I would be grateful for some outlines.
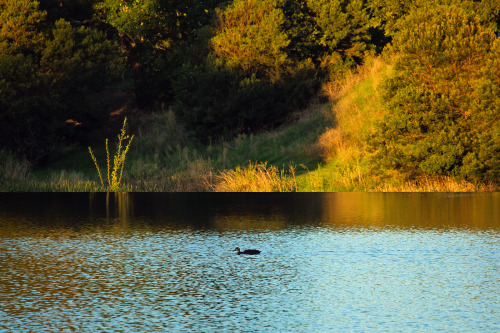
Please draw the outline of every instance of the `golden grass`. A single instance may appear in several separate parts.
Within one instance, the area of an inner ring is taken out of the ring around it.
[[[471,182],[464,180],[457,180],[452,177],[446,176],[435,176],[423,175],[415,180],[403,182],[402,184],[393,184],[385,183],[376,188],[375,191],[392,192],[475,192],[496,191],[497,189],[495,185],[478,182]]]
[[[373,125],[374,121],[381,118],[387,111],[381,103],[380,90],[380,84],[385,77],[389,75],[392,70],[391,66],[379,58],[372,58],[355,72],[351,72],[347,74],[341,83],[328,83],[323,88],[324,92],[332,102],[332,112],[334,120],[334,129],[337,133],[333,135],[336,140],[340,140],[341,144],[337,143],[336,145],[343,149],[352,149],[352,146],[359,146],[363,144],[363,137],[373,130]],[[332,137],[332,133],[327,132],[324,135]],[[320,138],[319,143],[324,142],[325,139]],[[335,152],[339,152],[338,148]]]
[[[379,88],[382,79],[390,73],[392,67],[379,58],[372,58],[355,72],[347,73],[341,82],[332,82],[324,85],[323,92],[332,102],[331,112],[333,123],[316,141],[317,150],[326,165],[301,178],[301,188],[311,191],[330,191],[349,190],[364,191],[369,190],[373,187],[376,181],[370,173],[365,138],[374,129],[373,124],[376,119],[380,119],[386,112],[381,102]]]
[[[250,163],[244,168],[238,167],[233,170],[227,170],[220,173],[216,178],[213,190],[217,192],[288,192],[297,191],[297,184],[295,176],[295,168],[291,166],[287,172],[274,166],[268,166],[267,163]]]

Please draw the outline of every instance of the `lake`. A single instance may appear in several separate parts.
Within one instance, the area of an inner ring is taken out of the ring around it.
[[[1,193],[0,198],[0,332],[436,332],[498,332],[500,328],[500,193],[401,193],[250,194],[72,193]],[[263,253],[253,256],[237,255],[234,247],[259,249]]]

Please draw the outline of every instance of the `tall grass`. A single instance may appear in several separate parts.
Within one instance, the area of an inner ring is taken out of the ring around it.
[[[291,165],[296,161],[314,168],[320,160],[315,142],[329,121],[324,106],[317,103],[291,116],[289,124],[274,130],[257,134],[241,134],[232,140],[206,146],[188,140],[185,133],[176,121],[170,110],[152,115],[156,122],[143,120],[138,132],[138,138],[134,146],[134,154],[126,171],[127,182],[139,190],[172,191],[238,191],[253,188],[257,191],[286,190],[296,190],[296,186],[286,186],[276,181],[270,187],[272,177],[289,176],[291,171],[289,167],[284,171],[276,166]],[[248,166],[248,161],[266,161],[253,163]],[[259,185],[249,185],[253,181],[258,181]],[[249,177],[244,185],[243,176]],[[262,181],[266,175],[267,181]]]
[[[167,158],[168,155],[174,154],[178,147],[186,146],[188,142],[187,132],[183,126],[177,122],[174,112],[170,109],[165,110],[163,107],[161,110],[133,120],[137,125],[137,134],[134,149],[135,154],[145,158],[156,157]]]
[[[331,109],[332,123],[321,135],[316,142],[317,151],[325,163],[317,168],[299,177],[299,191],[365,191],[374,188],[378,181],[371,171],[369,157],[366,152],[365,138],[373,129],[373,122],[383,116],[386,111],[381,103],[379,90],[380,83],[385,76],[389,74],[392,69],[390,65],[378,58],[372,58],[355,72],[347,73],[341,82],[333,82],[326,84],[322,89],[331,102]]]
[[[458,180],[452,177],[446,176],[435,176],[423,175],[414,180],[412,180],[396,183],[386,182],[381,184],[375,188],[376,191],[393,192],[473,192],[496,191],[497,189],[496,185],[491,183],[487,184],[478,182],[472,182],[464,180]]]
[[[217,192],[288,192],[297,191],[297,184],[295,176],[295,169],[292,165],[287,171],[265,163],[250,163],[245,168],[237,167],[233,170],[229,170],[221,172],[217,179],[214,189]]]

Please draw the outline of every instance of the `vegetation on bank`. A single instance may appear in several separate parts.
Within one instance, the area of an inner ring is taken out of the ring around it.
[[[128,1],[118,0],[87,0],[54,2],[50,0],[0,0],[0,186],[1,190],[46,191],[258,191],[400,191],[423,190],[472,191],[497,189],[500,169],[500,40],[495,34],[500,22],[500,5],[495,1],[443,0],[437,1],[416,0],[403,3],[391,0],[352,1],[292,0],[177,1],[165,0]],[[109,146],[101,146],[105,139],[115,136],[125,115],[135,139],[121,165],[127,160],[122,181],[104,183],[93,162],[109,159]],[[85,147],[96,147],[90,159]]]
[[[268,191],[405,191],[498,191],[498,183],[463,180],[448,176],[435,176],[423,174],[413,178],[399,170],[383,167],[374,160],[364,139],[374,128],[374,123],[386,113],[380,96],[382,84],[394,71],[391,61],[374,58],[355,73],[347,75],[341,85],[335,84],[324,85],[324,93],[329,102],[321,103],[317,102],[291,117],[289,123],[275,130],[253,135],[241,135],[233,140],[214,145],[205,146],[188,139],[171,110],[155,113],[141,120],[136,137],[127,157],[127,166],[124,170],[124,180],[117,191]],[[107,187],[102,185],[87,152],[75,154],[51,170],[31,171],[28,161],[15,159],[11,154],[2,151],[1,155],[4,177],[1,181],[3,190],[22,191],[108,191]],[[101,159],[106,160],[105,147],[96,148]]]

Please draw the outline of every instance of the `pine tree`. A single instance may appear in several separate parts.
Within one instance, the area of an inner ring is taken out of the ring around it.
[[[40,50],[43,41],[43,37],[41,30],[43,24],[46,17],[46,12],[39,9],[39,2],[34,0],[0,0],[0,54],[15,54],[19,53],[28,54],[32,54]]]
[[[498,174],[500,117],[498,93],[499,89],[498,73],[499,43],[493,31],[482,24],[478,17],[457,6],[437,6],[430,5],[412,9],[401,24],[401,28],[394,36],[392,52],[397,57],[394,76],[386,82],[384,97],[387,101],[388,114],[378,126],[378,132],[368,141],[381,164],[411,172],[422,172],[428,174],[452,175],[479,180],[493,180]],[[479,101],[488,101],[487,105]]]
[[[236,0],[230,6],[219,12],[218,29],[216,36],[212,38],[211,43],[214,53],[226,63],[228,67],[238,69],[248,74],[254,73],[267,76],[274,79],[278,79],[283,69],[289,62],[285,49],[291,43],[287,35],[282,29],[285,19],[283,12],[279,6],[279,0]]]

